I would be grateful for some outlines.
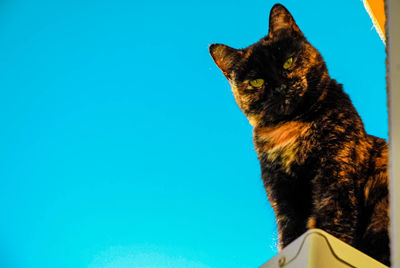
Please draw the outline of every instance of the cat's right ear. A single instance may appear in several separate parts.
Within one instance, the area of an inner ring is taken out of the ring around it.
[[[232,69],[234,65],[239,59],[241,54],[239,50],[230,47],[222,44],[212,44],[209,48],[210,53],[214,61],[217,65],[222,71],[224,75],[228,78],[230,78],[230,74]]]
[[[279,4],[275,4],[272,8],[270,12],[269,25],[269,34],[267,34],[271,37],[275,35],[278,31],[283,30],[294,32],[296,32],[301,35],[302,35],[302,33],[291,14],[283,5]]]

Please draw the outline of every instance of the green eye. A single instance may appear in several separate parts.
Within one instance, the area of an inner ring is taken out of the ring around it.
[[[258,79],[257,79],[250,81],[250,84],[251,86],[259,88],[260,87],[264,84],[264,80],[260,78]]]
[[[293,61],[293,57],[291,57],[287,59],[283,65],[283,68],[286,69],[287,69],[292,65]]]

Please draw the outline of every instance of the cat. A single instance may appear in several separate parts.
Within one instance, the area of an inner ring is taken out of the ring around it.
[[[390,260],[388,226],[389,222],[388,209],[388,178],[387,174],[388,160],[388,146],[385,140],[366,133],[362,120],[341,85],[329,76],[326,64],[318,50],[309,43],[289,12],[282,4],[275,4],[270,12],[268,34],[256,43],[244,49],[235,49],[222,44],[212,44],[209,48],[211,56],[230,83],[236,102],[253,127],[253,140],[261,168],[261,174],[268,199],[275,212],[278,229],[279,247],[283,248],[310,228],[320,228],[385,264],[389,265]]]

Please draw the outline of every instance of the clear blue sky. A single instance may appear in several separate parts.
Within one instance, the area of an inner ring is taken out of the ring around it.
[[[14,268],[88,267],[92,268],[147,267],[257,267],[276,254],[276,230],[273,213],[267,201],[260,177],[260,169],[252,143],[251,128],[235,103],[228,83],[207,52],[209,44],[217,42],[240,48],[254,43],[267,33],[269,11],[275,1],[132,1],[106,0],[94,1],[4,0],[0,6],[0,266]],[[369,133],[386,138],[388,133],[385,85],[385,50],[360,0],[322,1],[289,1],[280,1],[290,10],[309,41],[319,49],[326,60],[331,75],[343,84],[363,118]]]

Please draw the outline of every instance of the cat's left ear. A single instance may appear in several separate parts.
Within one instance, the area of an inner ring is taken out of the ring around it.
[[[210,53],[214,61],[221,70],[226,77],[229,78],[230,76],[231,71],[236,62],[240,59],[242,53],[238,50],[222,44],[212,44],[209,48]]]
[[[283,5],[279,4],[275,4],[272,8],[270,12],[269,23],[269,31],[268,36],[272,37],[278,32],[282,30],[297,32],[301,35],[303,34],[297,25],[293,17],[290,13]]]

